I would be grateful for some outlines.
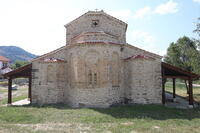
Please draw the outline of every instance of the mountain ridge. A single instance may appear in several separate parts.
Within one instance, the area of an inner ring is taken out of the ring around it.
[[[38,56],[36,55],[35,55],[17,46],[0,46],[0,55],[4,56],[9,59],[10,59],[11,64],[12,63],[17,60],[24,61],[28,61]]]

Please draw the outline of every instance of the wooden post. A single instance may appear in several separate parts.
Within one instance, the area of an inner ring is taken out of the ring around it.
[[[162,103],[165,104],[165,86],[166,78],[163,78],[162,81]]]
[[[165,76],[164,69],[162,66],[161,70],[162,68],[162,104],[165,104],[165,86],[166,78],[163,76]]]
[[[12,78],[10,76],[8,79],[8,104],[11,104],[12,102]]]
[[[173,98],[177,97],[176,96],[176,89],[175,91],[176,88],[175,83],[177,82],[175,80],[177,79],[173,78]]]
[[[192,79],[193,78],[189,77],[189,105],[193,105],[193,90],[192,83]]]
[[[30,101],[31,104],[32,101],[32,95],[31,90],[32,92],[31,88],[32,82],[32,76],[29,76],[29,84],[28,93],[28,97]]]

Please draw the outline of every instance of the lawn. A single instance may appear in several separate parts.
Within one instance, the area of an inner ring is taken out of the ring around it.
[[[162,105],[141,105],[123,106],[113,107],[105,109],[88,108],[75,109],[69,108],[64,105],[49,106],[51,105],[42,107],[37,106],[15,107],[0,107],[0,132],[23,133],[75,133],[112,133],[159,133],[163,132],[178,133],[189,133],[187,132],[200,133],[200,108],[188,110],[168,108]]]
[[[185,85],[184,83],[177,82],[176,85],[176,94],[180,96],[188,98],[188,96]],[[199,86],[197,87],[198,86],[193,86],[193,97],[195,101],[200,103],[200,87]],[[172,86],[172,82],[167,82],[165,86],[166,87],[166,91],[171,92],[172,94],[173,91]]]
[[[22,96],[17,96],[12,98],[12,102],[14,102],[25,99],[28,97],[25,95],[20,95]],[[3,105],[7,104],[7,98],[3,98],[5,99],[1,99],[0,102],[0,106]],[[1,133],[1,132],[0,131],[0,133]]]
[[[38,106],[31,105],[27,106],[17,107],[12,106],[8,107],[2,106],[0,108],[0,133],[189,133],[187,132],[196,133],[200,133],[200,108],[190,109],[178,109],[165,107],[164,105],[134,105],[130,106],[126,105],[117,106],[104,109],[92,108],[82,108],[76,109],[70,108],[65,105],[52,105]],[[177,93],[180,95],[185,95],[186,91],[184,85],[177,83]],[[171,91],[172,85],[171,83],[166,83],[166,90]],[[22,99],[25,93],[22,95],[16,94],[14,99]],[[194,87],[194,93],[199,94],[199,87]],[[17,93],[24,92],[23,89]],[[197,100],[200,96],[196,95]]]
[[[23,99],[27,98],[28,93],[28,89],[27,85],[23,85],[25,86],[19,86],[17,90],[13,90],[12,93],[12,102],[18,101]],[[0,84],[0,106],[4,104],[7,104],[7,99],[8,91],[7,86],[1,86]]]

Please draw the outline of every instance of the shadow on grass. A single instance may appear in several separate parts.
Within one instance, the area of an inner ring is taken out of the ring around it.
[[[92,110],[115,118],[116,119],[151,119],[158,120],[177,119],[184,119],[191,120],[195,118],[199,118],[200,120],[200,108],[190,109],[182,109],[170,108],[166,107],[163,105],[157,105],[153,104],[145,105],[137,105],[139,104],[131,105],[122,105],[106,108],[72,108],[66,105],[62,104],[57,104],[55,105],[45,105],[41,106],[35,105],[28,105],[22,106],[20,107],[33,108],[53,108],[61,110],[87,110]],[[93,117],[92,115],[91,113],[91,117]],[[20,106],[15,106],[18,107]]]
[[[177,119],[184,119],[191,120],[194,118],[200,118],[200,108],[192,109],[191,110],[179,109],[165,107],[164,105],[126,105],[128,106],[111,107],[113,108],[105,109],[93,109],[96,111],[106,114],[113,116],[111,117],[120,118],[133,118],[142,119],[147,118],[157,120]]]

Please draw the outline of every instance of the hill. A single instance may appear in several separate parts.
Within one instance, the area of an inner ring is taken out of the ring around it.
[[[27,61],[36,57],[36,55],[30,53],[19,47],[15,46],[0,46],[0,55],[4,56],[10,59],[12,63],[13,62],[17,60],[26,61]]]

